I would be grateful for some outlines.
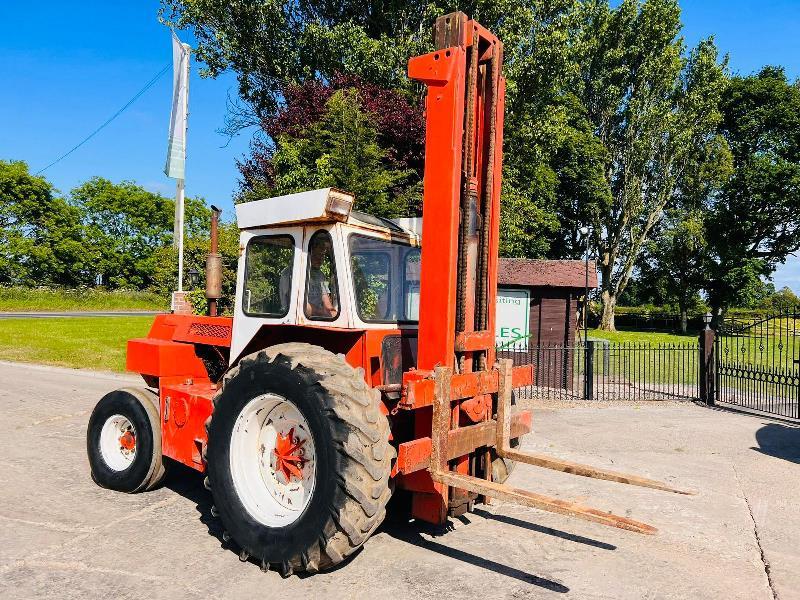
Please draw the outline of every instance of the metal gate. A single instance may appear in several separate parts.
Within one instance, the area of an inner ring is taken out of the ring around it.
[[[792,419],[800,419],[800,311],[785,311],[749,322],[735,319],[727,319],[718,329],[716,339],[716,373],[715,398],[717,402]]]

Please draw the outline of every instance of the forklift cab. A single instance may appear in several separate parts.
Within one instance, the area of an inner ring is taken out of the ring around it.
[[[289,325],[351,330],[390,329],[416,329],[419,315],[420,255],[421,219],[383,219],[352,210],[353,197],[338,190],[327,188],[256,201],[237,206],[237,220],[240,230],[240,258],[238,268],[231,359],[235,360],[264,325]]]

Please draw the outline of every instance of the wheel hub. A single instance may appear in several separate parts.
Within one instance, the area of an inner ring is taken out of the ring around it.
[[[272,464],[277,475],[281,476],[284,481],[288,483],[293,479],[302,480],[303,476],[302,469],[306,462],[303,456],[303,446],[307,440],[295,437],[294,432],[295,430],[293,426],[285,437],[278,432],[276,439],[275,446],[273,451],[274,459]]]
[[[268,526],[284,526],[298,519],[310,501],[314,489],[316,476],[316,457],[314,443],[307,421],[294,404],[285,398],[274,394],[266,394],[252,400],[242,409],[235,422],[230,441],[231,475],[239,496],[248,512],[259,521]]]
[[[108,418],[101,429],[99,447],[102,458],[109,467],[116,471],[123,471],[132,464],[136,456],[136,431],[130,420],[125,416],[118,414]]]
[[[134,435],[130,431],[126,431],[119,439],[120,445],[123,451],[131,451],[135,449],[136,443],[136,439]]]

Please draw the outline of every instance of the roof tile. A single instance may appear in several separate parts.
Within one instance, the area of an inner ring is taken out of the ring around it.
[[[557,260],[506,258],[499,258],[498,284],[504,285],[583,288],[585,284],[585,264],[583,260]],[[590,288],[596,288],[598,284],[596,265],[595,261],[589,261],[589,284]]]

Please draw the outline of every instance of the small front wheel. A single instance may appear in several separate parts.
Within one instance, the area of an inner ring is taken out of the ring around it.
[[[132,493],[150,489],[160,482],[166,472],[162,462],[160,421],[157,407],[158,397],[148,390],[139,388],[127,388],[110,392],[99,401],[91,415],[87,431],[87,450],[92,476],[100,486],[119,491]]]

